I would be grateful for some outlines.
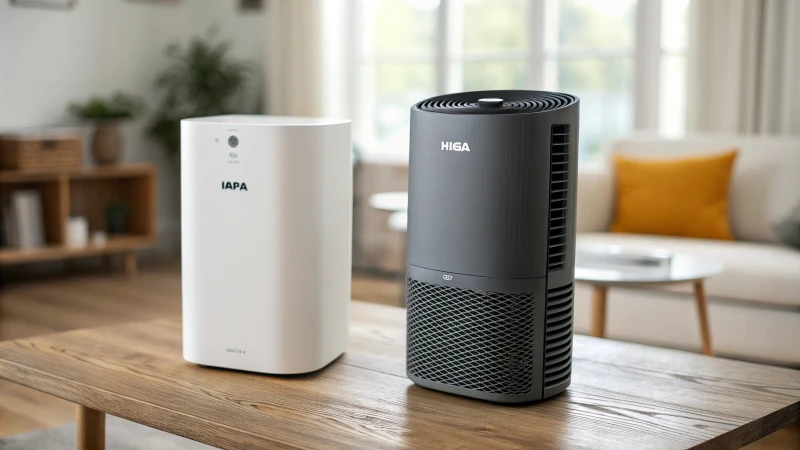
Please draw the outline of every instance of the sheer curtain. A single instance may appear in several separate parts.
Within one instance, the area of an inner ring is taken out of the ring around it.
[[[296,116],[330,116],[345,117],[349,115],[344,107],[347,89],[346,71],[349,60],[347,45],[348,34],[347,25],[347,0],[270,0],[268,4],[267,14],[266,79],[265,109],[269,114]]]
[[[687,129],[697,131],[780,134],[787,135],[800,135],[800,32],[800,0],[696,0],[691,3],[689,46],[689,89]]]
[[[266,109],[269,114],[295,116],[317,116],[322,114],[321,95],[321,9],[322,0],[273,0],[268,3],[266,78],[267,92],[265,97]]]

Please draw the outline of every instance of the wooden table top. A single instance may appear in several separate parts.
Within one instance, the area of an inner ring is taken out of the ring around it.
[[[499,405],[428,390],[412,384],[405,376],[405,309],[354,302],[349,351],[326,369],[304,376],[269,376],[196,366],[182,360],[179,318],[73,331],[0,343],[0,377],[126,419],[222,448],[384,448],[388,447],[563,448],[635,448],[738,447],[769,434],[800,417],[800,371],[712,358],[683,352],[580,336],[575,336],[572,386],[564,393],[544,402],[520,406]]]

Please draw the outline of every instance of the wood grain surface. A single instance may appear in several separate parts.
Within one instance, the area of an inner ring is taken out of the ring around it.
[[[65,268],[61,275],[44,277],[36,272],[37,266],[0,266],[0,340],[17,339],[77,329],[120,324],[174,316],[181,314],[181,269],[179,259],[145,260],[138,277],[130,279],[111,267],[104,269],[99,261],[77,261]],[[76,420],[76,405],[65,400],[0,379],[0,438],[66,424]],[[397,306],[399,285],[391,278],[380,278],[358,274],[353,276],[352,297]],[[800,426],[775,433],[773,437],[783,445],[780,450],[795,450],[800,447]],[[114,260],[108,264],[123,262]]]
[[[181,359],[180,319],[176,318],[74,331],[0,343],[0,377],[120,417],[223,448],[391,448],[396,447],[445,448],[737,448],[772,432],[800,418],[800,371],[744,363],[640,345],[576,336],[573,381],[567,392],[548,401],[522,406],[502,406],[415,387],[404,375],[404,309],[354,302],[349,351],[327,368],[304,376],[270,376],[196,366]]]
[[[29,170],[22,171],[16,170],[0,170],[0,183],[20,183],[57,180],[62,177],[67,177],[70,179],[96,179],[130,177],[137,177],[154,173],[156,167],[152,164],[136,163],[128,163],[121,165],[95,166],[84,166],[76,168],[61,169]]]

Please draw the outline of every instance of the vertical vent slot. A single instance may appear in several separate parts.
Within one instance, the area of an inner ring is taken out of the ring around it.
[[[551,162],[550,185],[548,266],[550,272],[564,269],[566,259],[567,209],[569,164],[569,137],[570,125],[553,125],[551,131]]]
[[[553,289],[548,289],[546,311],[546,327],[544,377],[544,389],[556,386],[568,380],[571,374],[572,326],[573,314],[573,284]]]

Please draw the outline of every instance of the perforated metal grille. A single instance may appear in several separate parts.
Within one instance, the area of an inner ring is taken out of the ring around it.
[[[549,236],[548,259],[548,270],[553,272],[564,268],[567,249],[566,247],[568,200],[568,181],[569,155],[568,151],[569,145],[569,125],[553,125],[551,132],[551,159]]]
[[[571,368],[572,323],[573,313],[573,284],[548,290],[546,313],[545,363],[544,387],[548,388],[559,384],[570,378]]]
[[[447,287],[408,279],[408,330],[407,363],[410,374],[423,379],[469,389],[498,394],[526,394],[532,390],[533,356],[534,294],[506,294]]]

